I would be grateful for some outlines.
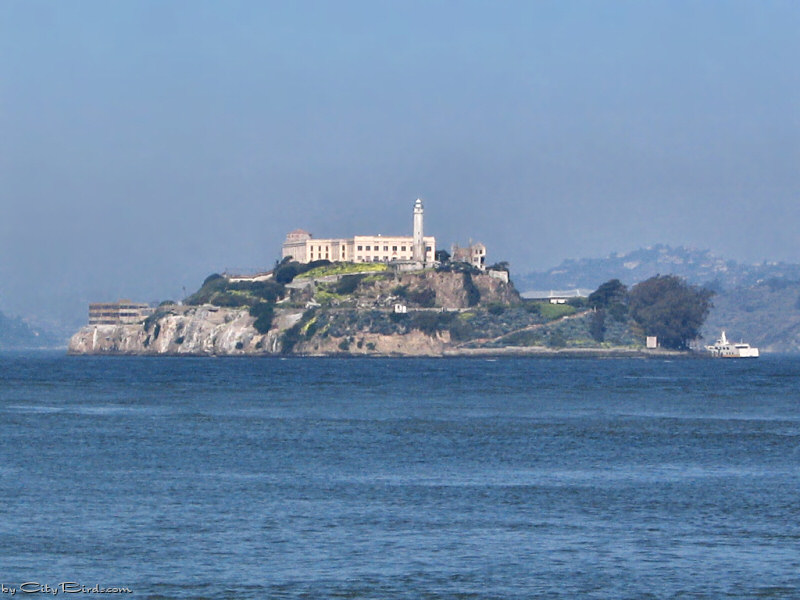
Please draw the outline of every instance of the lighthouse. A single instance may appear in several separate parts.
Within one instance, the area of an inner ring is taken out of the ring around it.
[[[424,209],[422,200],[418,198],[414,204],[413,215],[413,260],[424,265],[426,257],[425,246],[423,236],[423,215]]]

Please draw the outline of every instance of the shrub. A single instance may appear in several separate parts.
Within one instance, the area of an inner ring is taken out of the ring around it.
[[[494,303],[489,305],[487,309],[489,313],[493,315],[498,316],[504,313],[506,308],[504,305],[498,303]]]
[[[254,328],[261,334],[265,334],[270,330],[274,315],[274,310],[273,305],[265,302],[259,302],[251,307],[249,311],[250,315],[255,317]]]
[[[344,275],[337,283],[335,287],[335,293],[342,295],[348,295],[353,294],[364,276],[362,275],[354,274],[352,275]]]
[[[456,319],[453,319],[448,328],[450,332],[451,339],[455,341],[466,341],[475,337],[475,328],[466,320],[460,318]]]
[[[406,298],[408,294],[408,285],[397,285],[391,292],[391,294],[400,298]]]
[[[430,288],[424,288],[411,291],[407,293],[407,299],[418,306],[425,308],[431,308],[435,306],[436,292]]]
[[[588,305],[587,298],[583,297],[575,297],[567,299],[567,305],[571,306],[577,309],[581,309],[586,307]]]
[[[199,290],[185,299],[184,303],[188,305],[197,305],[209,303],[211,299],[216,293],[224,290],[227,284],[227,280],[222,276],[216,273],[207,277]]]
[[[426,311],[424,312],[417,312],[413,314],[410,324],[413,329],[417,329],[428,335],[433,335],[438,331],[447,329],[454,317],[453,313],[430,312]]]
[[[239,341],[235,344],[235,348],[238,350],[239,350],[243,349],[244,345],[245,344],[241,341]]]
[[[554,329],[556,330],[551,331],[547,341],[547,346],[554,348],[563,348],[566,344],[566,339],[563,333],[558,329]]]
[[[539,302],[528,300],[523,300],[523,307],[528,313],[536,315],[541,315],[541,305]]]
[[[290,283],[301,271],[301,267],[300,263],[294,262],[288,262],[283,264],[282,264],[275,269],[273,273],[273,279],[280,284]]]
[[[605,311],[602,309],[598,309],[591,315],[590,319],[589,328],[590,334],[595,341],[599,342],[603,342],[604,340],[606,328],[605,323]]]
[[[210,275],[209,275],[203,282],[202,286],[206,286],[216,281],[225,280],[223,276],[218,273],[214,273]]]

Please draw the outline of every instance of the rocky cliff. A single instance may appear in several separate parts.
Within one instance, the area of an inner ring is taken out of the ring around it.
[[[493,350],[514,346],[563,348],[568,347],[584,348],[598,345],[591,339],[585,313],[572,306],[560,306],[522,301],[512,284],[481,272],[433,270],[411,273],[380,271],[341,273],[341,264],[286,281],[233,282],[217,275],[208,278],[201,289],[186,300],[197,305],[164,305],[142,323],[123,325],[92,325],[81,328],[69,342],[70,354],[188,355],[273,355],[277,354],[328,355],[437,356],[460,351]],[[622,336],[617,344],[630,345]]]
[[[158,312],[154,317],[140,324],[100,325],[87,325],[77,332],[70,340],[68,351],[73,354],[185,355],[238,355],[276,352],[278,347],[278,330],[273,330],[261,335],[253,327],[254,318],[250,316],[247,310],[216,307],[206,305],[197,307],[175,307]]]

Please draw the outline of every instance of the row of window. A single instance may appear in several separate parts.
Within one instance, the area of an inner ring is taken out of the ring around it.
[[[373,246],[368,246],[364,247],[360,245],[357,248],[357,250],[362,251],[362,250],[371,251]],[[407,246],[401,246],[399,250],[403,252],[407,251]],[[392,246],[392,252],[398,252],[398,246]],[[374,246],[374,251],[380,251],[380,246]],[[389,251],[389,246],[383,246],[383,251]]]
[[[371,246],[367,246],[363,247],[360,245],[357,246],[357,250],[362,251],[362,250],[369,251],[373,250]],[[407,252],[407,246],[401,246],[400,249],[401,252]],[[398,252],[398,246],[392,246],[392,252]],[[432,246],[426,246],[426,252],[430,252],[432,250]],[[380,246],[374,246],[374,251],[380,251]],[[383,251],[389,251],[389,246],[383,246]]]

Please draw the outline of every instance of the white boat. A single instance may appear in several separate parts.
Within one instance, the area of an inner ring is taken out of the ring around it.
[[[722,331],[721,336],[714,345],[710,345],[706,346],[706,350],[714,356],[726,358],[752,358],[760,356],[758,348],[752,347],[748,344],[743,342],[736,343],[732,343],[728,340],[724,331]]]

